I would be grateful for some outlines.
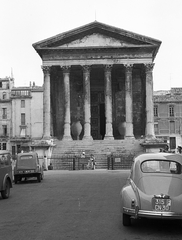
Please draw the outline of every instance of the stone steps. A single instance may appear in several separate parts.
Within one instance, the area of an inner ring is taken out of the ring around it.
[[[55,142],[56,146],[54,148],[52,153],[51,160],[54,169],[65,169],[73,170],[73,159],[75,159],[75,169],[85,169],[91,154],[95,155],[96,164],[96,168],[101,169],[108,169],[108,157],[112,153],[114,157],[114,169],[121,169],[130,168],[132,163],[133,156],[144,151],[139,143],[142,143],[138,140],[133,139],[131,140],[88,140],[66,141],[62,141],[56,140]],[[82,152],[85,152],[85,164],[81,163],[84,161],[81,157]],[[111,162],[110,167],[111,169]]]

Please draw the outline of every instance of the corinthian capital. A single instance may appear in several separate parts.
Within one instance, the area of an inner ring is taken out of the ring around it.
[[[61,66],[62,70],[63,68],[63,73],[69,73],[71,68],[71,66],[67,65],[69,66]]]
[[[84,65],[82,66],[83,70],[84,73],[89,73],[90,71],[91,66],[89,65]]]
[[[42,69],[44,74],[49,74],[50,75],[51,66],[41,66]]]
[[[153,70],[153,68],[155,64],[153,63],[147,63],[149,64],[145,64],[145,71],[148,72],[152,72]]]
[[[108,65],[110,64],[106,65],[105,66],[105,72],[111,72],[112,68],[112,65]]]
[[[132,72],[133,64],[125,64],[124,67],[125,65],[125,69],[126,73],[131,73]]]

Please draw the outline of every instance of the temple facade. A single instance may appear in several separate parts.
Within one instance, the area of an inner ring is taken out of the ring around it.
[[[44,76],[43,119],[43,131],[45,139],[53,137],[64,141],[80,139],[81,140],[112,140],[133,138],[138,139],[142,137],[149,138],[155,138],[154,127],[153,104],[153,74],[154,60],[160,46],[161,42],[158,40],[114,27],[96,21],[91,23],[67,32],[62,33],[45,40],[33,44],[34,48],[40,56],[42,60],[42,68]]]

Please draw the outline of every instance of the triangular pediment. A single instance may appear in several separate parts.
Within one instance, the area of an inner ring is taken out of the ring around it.
[[[118,48],[137,47],[152,47],[154,51],[154,55],[155,55],[161,43],[160,41],[152,38],[141,35],[108,25],[96,21],[91,23],[75,29],[65,32],[44,40],[33,44],[33,46],[40,55],[40,50],[51,49],[70,49],[87,48],[85,49],[96,47],[105,48],[120,47]]]
[[[33,44],[34,47],[58,47],[62,46],[75,45],[75,47],[79,45],[84,45],[84,42],[88,47],[90,42],[95,46],[99,45],[104,42],[104,44],[108,45],[109,44],[113,45],[112,44],[120,46],[129,44],[142,45],[148,44],[155,45],[161,44],[161,42],[155,39],[154,39],[141,35],[111,26],[96,21],[94,22],[89,24],[72,30],[67,32],[62,33],[60,34],[44,40]]]
[[[121,38],[119,39],[109,36],[98,33],[92,33],[91,35],[87,35],[83,37],[66,43],[56,47],[60,48],[65,47],[71,48],[75,48],[86,47],[86,48],[91,47],[122,47],[131,46],[135,45],[130,42],[126,41],[126,40]],[[144,44],[146,43],[141,43]]]

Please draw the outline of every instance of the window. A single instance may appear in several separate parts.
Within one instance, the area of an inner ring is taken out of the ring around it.
[[[181,172],[181,165],[178,163],[170,160],[168,161],[164,161],[156,159],[157,160],[151,160],[143,162],[141,166],[142,171],[146,173],[150,173],[155,172],[159,173],[176,174],[180,174]]]
[[[2,125],[3,129],[3,136],[7,136],[7,125]]]
[[[5,150],[6,150],[6,143],[3,143],[3,145],[2,149]]]
[[[21,100],[21,108],[25,108],[25,100]]]
[[[2,88],[2,82],[0,82],[0,88]]]
[[[154,123],[154,130],[155,134],[158,134],[159,133],[158,124],[159,123]]]
[[[3,114],[2,118],[5,119],[7,119],[7,108],[3,108],[2,111],[3,109]]]
[[[175,122],[174,121],[170,121],[170,131],[171,135],[173,133],[175,133]]]
[[[0,143],[0,150],[6,150],[6,143]]]
[[[154,116],[157,117],[158,115],[158,106],[156,105],[154,105]]]
[[[6,92],[3,92],[3,94],[2,98],[5,99],[6,99]]]
[[[171,105],[169,107],[169,116],[174,116],[174,107],[175,106]]]
[[[25,125],[25,113],[21,113],[21,125]]]

